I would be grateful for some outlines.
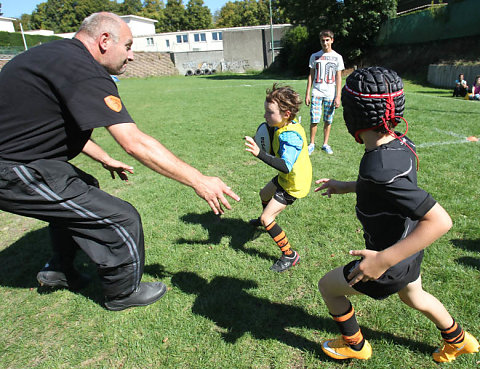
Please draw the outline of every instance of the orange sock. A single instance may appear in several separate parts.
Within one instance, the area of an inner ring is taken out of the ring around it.
[[[274,221],[269,224],[269,225],[265,227],[267,231],[278,246],[284,255],[290,255],[294,252],[293,251],[284,231],[283,232],[282,228]]]
[[[362,349],[364,345],[365,340],[356,319],[355,312],[351,304],[346,313],[339,315],[335,315],[331,314],[336,323],[339,328],[341,333],[344,340],[349,346],[358,351]]]

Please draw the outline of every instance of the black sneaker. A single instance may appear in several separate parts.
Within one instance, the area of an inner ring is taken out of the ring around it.
[[[295,265],[300,261],[300,257],[296,251],[295,250],[291,256],[289,256],[282,254],[282,257],[275,262],[270,268],[270,270],[278,272],[282,272],[290,268]]]
[[[262,225],[261,220],[260,222],[260,218],[255,218],[250,220],[249,220],[248,224],[254,227],[261,227]]]
[[[152,304],[161,298],[165,294],[167,290],[166,285],[161,282],[141,282],[137,288],[134,292],[127,296],[119,297],[105,301],[105,306],[108,310],[117,311],[123,310],[131,307],[138,306],[146,306]]]
[[[67,272],[61,271],[47,263],[41,271],[37,275],[37,280],[41,286],[45,286],[55,288],[67,288],[74,291],[82,289],[86,287],[90,283],[91,279],[89,275],[79,272],[73,268]]]

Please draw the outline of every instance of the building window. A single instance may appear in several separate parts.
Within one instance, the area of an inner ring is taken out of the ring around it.
[[[212,39],[215,40],[219,41],[222,40],[222,32],[212,32]]]
[[[204,33],[196,33],[198,34],[194,34],[194,41],[197,42],[206,42],[206,34]]]
[[[154,41],[153,37],[148,37],[147,40],[147,45],[154,45]]]
[[[166,43],[166,47],[169,48],[170,46],[170,42],[167,38]]]
[[[188,43],[188,34],[185,34],[181,35],[177,35],[176,37],[177,43]]]
[[[275,50],[283,48],[282,47],[282,45],[281,40],[274,40],[273,46],[274,45]],[[272,43],[270,42],[269,41],[269,47],[271,51],[272,48]]]

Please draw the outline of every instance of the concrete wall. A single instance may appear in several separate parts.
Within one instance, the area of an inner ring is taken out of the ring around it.
[[[269,67],[272,62],[271,39],[270,26],[257,26],[255,27],[242,27],[223,30],[223,50],[211,51],[176,52],[172,53],[174,62],[180,74],[187,75],[198,70],[215,70],[218,72],[226,72],[243,73],[250,70],[260,71]],[[274,42],[278,44],[290,25],[276,25],[273,30]],[[275,55],[278,55],[280,49],[275,49]]]
[[[231,65],[232,69],[231,71],[241,73],[247,70],[263,70],[265,67],[264,52],[263,54],[264,47],[262,39],[262,32],[258,30],[244,30],[240,31],[226,31],[223,33],[224,53],[224,60]]]
[[[219,51],[207,51],[185,52],[180,52],[172,54],[173,61],[180,75],[187,75],[187,72],[194,74],[198,69],[203,71],[208,70],[210,71],[215,70],[219,72],[223,70],[223,51]]]
[[[427,79],[429,83],[435,86],[445,88],[454,88],[454,81],[457,79],[459,74],[463,73],[468,84],[470,88],[474,80],[477,75],[480,75],[480,64],[476,65],[463,66],[461,65],[432,65],[434,64],[428,66],[428,75]]]
[[[233,29],[225,30],[223,34],[224,54],[224,59],[229,71],[240,73],[250,70],[262,70],[268,67],[272,62],[271,34],[269,25],[261,28],[251,29],[246,28],[237,30]],[[273,32],[274,36],[274,43],[278,43],[290,26],[288,25],[283,25],[279,26],[274,26]],[[280,50],[275,50],[276,56]]]

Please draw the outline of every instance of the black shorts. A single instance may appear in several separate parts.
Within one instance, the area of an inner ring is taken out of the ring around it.
[[[287,193],[281,186],[278,181],[278,176],[275,176],[272,180],[272,181],[275,185],[277,188],[275,193],[273,197],[275,200],[284,205],[291,205],[297,198]]]
[[[418,279],[420,275],[420,267],[423,257],[423,250],[422,250],[390,268],[379,278],[377,280],[365,282],[357,282],[352,288],[368,296],[378,300],[384,299],[391,295],[400,291],[410,283]],[[343,271],[344,276],[347,282],[350,281],[346,278],[350,273],[362,260],[355,260],[344,266]]]

